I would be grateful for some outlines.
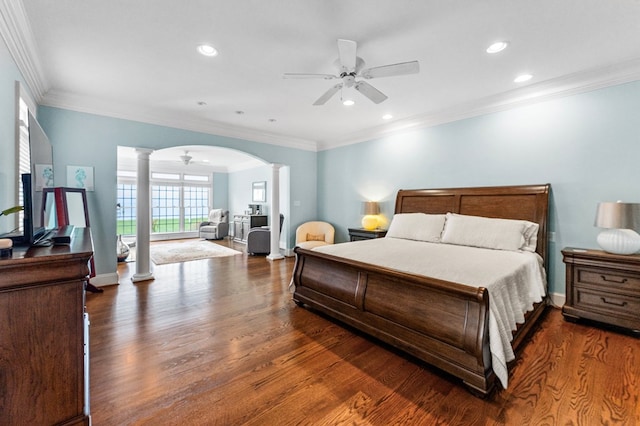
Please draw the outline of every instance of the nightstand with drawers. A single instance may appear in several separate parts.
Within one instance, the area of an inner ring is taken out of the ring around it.
[[[368,230],[361,228],[348,228],[350,239],[350,241],[356,241],[369,239],[382,238],[386,236],[387,230],[381,229]]]
[[[562,309],[565,319],[574,321],[583,318],[629,329],[640,338],[640,255],[617,255],[598,250],[587,250],[575,248],[566,248],[562,250],[563,260],[566,265],[566,302]]]

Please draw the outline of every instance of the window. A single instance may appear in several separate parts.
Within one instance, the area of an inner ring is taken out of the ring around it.
[[[154,180],[180,180],[180,174],[174,173],[162,173],[152,172],[151,175],[151,179]]]
[[[209,182],[211,177],[204,175],[184,175],[172,173],[162,173],[152,172],[151,177],[151,233],[160,234],[197,231],[200,223],[207,220],[210,207],[211,188]],[[136,234],[136,194],[135,173],[124,171],[118,171],[117,202],[117,234],[130,236]]]
[[[180,186],[160,185],[152,185],[152,208],[152,233],[158,233],[177,232],[181,230],[180,223],[181,216],[180,211]]]
[[[184,231],[197,231],[200,223],[204,221],[208,220],[209,204],[209,191],[208,187],[196,186],[186,186],[183,188],[184,194]]]
[[[184,180],[186,181],[203,182],[208,182],[209,180],[209,176],[203,175],[189,175],[185,174],[184,176]]]
[[[137,188],[135,184],[119,182],[117,186],[117,235],[136,235],[136,194]]]

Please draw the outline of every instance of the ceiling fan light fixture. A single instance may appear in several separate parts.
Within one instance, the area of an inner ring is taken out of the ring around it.
[[[508,46],[508,42],[504,41],[499,41],[490,45],[486,50],[486,52],[492,54],[497,53],[503,50]]]
[[[214,47],[208,44],[202,44],[197,47],[197,51],[201,54],[205,56],[212,57],[217,56],[218,52]]]
[[[185,154],[180,156],[181,161],[186,165],[190,164],[191,160],[192,160],[192,156],[188,155],[188,151],[185,151]]]
[[[344,106],[351,106],[355,104],[355,103],[356,102],[351,99],[344,99],[342,103],[343,103]]]
[[[393,118],[394,117],[390,114],[384,114],[382,117],[383,120],[389,120]]]
[[[341,83],[335,84],[313,103],[314,106],[324,105],[330,98],[343,88],[348,89],[353,88],[374,103],[379,104],[387,99],[386,95],[367,82],[359,79],[369,80],[375,78],[387,77],[418,73],[420,68],[418,61],[403,62],[363,69],[365,61],[357,55],[357,43],[351,40],[337,39],[339,57],[334,63],[338,69],[338,75],[324,74],[285,73],[282,77],[287,78],[305,79],[310,78],[319,79],[339,79]],[[347,106],[354,105],[353,101],[342,99],[343,104]]]

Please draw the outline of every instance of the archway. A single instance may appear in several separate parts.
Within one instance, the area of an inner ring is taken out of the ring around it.
[[[268,182],[269,193],[278,195],[277,199],[268,198],[266,204],[272,207],[267,209],[269,213],[278,210],[286,216],[281,237],[276,242],[278,252],[283,241],[285,250],[289,249],[290,231],[288,224],[290,215],[290,192],[289,169],[286,165],[277,167],[278,173],[275,177],[275,181],[279,183],[277,190],[271,186],[274,179],[274,165],[240,150],[214,146],[190,145],[154,150],[148,154],[149,168],[146,186],[150,185],[149,177],[162,175],[167,176],[197,177],[204,174],[210,177],[209,184],[212,192],[211,207],[222,208],[232,211],[242,212],[246,209],[250,195],[252,181],[259,180]],[[118,146],[118,176],[119,182],[127,179],[131,180],[136,174],[142,160],[135,148]],[[152,239],[167,239],[171,237],[154,235],[147,238],[136,238],[138,247],[142,244],[149,244]],[[139,271],[139,276],[149,280],[150,271]],[[189,237],[188,232],[184,233],[174,234],[173,238]],[[282,257],[272,254],[267,258],[276,259]],[[275,224],[274,219],[270,216],[270,222]],[[149,226],[148,220],[142,226]],[[278,203],[275,210],[273,202]],[[137,182],[137,186],[145,184]]]

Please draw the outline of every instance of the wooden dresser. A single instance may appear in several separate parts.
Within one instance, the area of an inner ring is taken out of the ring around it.
[[[572,248],[566,248],[562,250],[563,260],[566,265],[566,302],[562,310],[566,319],[573,320],[584,318],[629,329],[636,335],[640,337],[640,255],[617,255],[598,250],[587,250]]]
[[[75,228],[71,245],[24,249],[14,248],[12,257],[0,259],[0,424],[5,425],[50,425],[54,424],[77,425],[89,425],[90,421],[86,384],[85,351],[85,284],[89,274],[89,262],[94,252],[89,228]]]

